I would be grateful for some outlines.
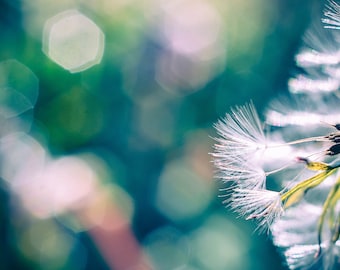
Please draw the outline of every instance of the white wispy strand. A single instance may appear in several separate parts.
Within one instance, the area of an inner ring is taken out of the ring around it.
[[[217,143],[215,146],[215,157],[228,160],[233,157],[237,157],[246,158],[250,154],[256,153],[259,150],[264,150],[266,147],[266,140],[259,117],[253,104],[254,103],[250,103],[232,110],[230,114],[227,114],[225,118],[219,121],[215,126],[216,129],[221,138],[216,138]]]
[[[335,65],[339,64],[340,60],[340,51],[337,51],[325,53],[319,52],[315,50],[304,50],[296,56],[296,61],[299,66],[304,67],[308,67],[318,65]]]
[[[338,80],[340,79],[340,68],[336,66],[325,66],[324,71],[324,72],[329,75],[327,76],[334,78]]]
[[[339,240],[334,244],[326,245],[321,243],[321,248],[324,250],[318,258],[315,258],[315,254],[319,251],[320,245],[316,244],[297,245],[287,249],[284,253],[288,267],[291,269],[308,270],[316,269],[329,270],[333,270],[338,269],[338,263],[337,258],[339,255]]]
[[[289,89],[291,93],[311,93],[326,92],[330,92],[337,91],[339,88],[340,82],[338,79],[326,78],[316,79],[314,75],[313,78],[300,75],[295,78],[290,79],[288,85],[289,83]]]
[[[270,229],[271,224],[278,218],[282,215],[283,211],[280,195],[280,193],[278,192],[262,189],[257,190],[247,189],[240,189],[236,188],[233,193],[230,200],[230,205],[233,210],[239,214],[247,219],[256,219],[258,223],[258,230],[262,232]]]
[[[306,33],[304,37],[304,46],[301,48],[299,53],[295,57],[297,65],[304,68],[317,68],[324,65],[335,65],[339,64],[340,60],[340,52],[338,44],[338,33],[332,29],[325,29],[325,24],[315,22],[312,26]],[[321,68],[318,72],[324,72]]]
[[[221,160],[215,159],[215,167],[219,170],[218,176],[223,182],[227,183],[231,183],[235,185],[239,188],[254,189],[264,188],[265,186],[266,174],[262,167],[242,159],[236,157],[231,161],[229,162],[225,160]]]
[[[322,97],[313,95],[298,94],[287,96],[281,96],[269,103],[268,107],[265,113],[266,124],[268,125],[285,127],[290,125],[297,126],[307,126],[310,128],[305,130],[305,134],[308,135],[307,131],[311,130],[313,124],[320,129],[320,132],[326,132],[325,128],[329,129],[324,123],[336,124],[340,118],[340,109],[338,105],[340,100],[336,92],[323,95]]]
[[[329,28],[340,29],[340,5],[334,1],[331,0],[327,6],[327,9],[324,14],[327,18],[325,18],[322,20],[326,25],[327,23],[326,28]]]
[[[286,250],[284,253],[288,267],[291,269],[308,269],[312,268],[315,263],[316,263],[315,256],[319,249],[319,245],[315,244],[311,244],[309,245],[300,245],[294,246]]]
[[[287,209],[281,219],[274,223],[272,227],[272,233],[274,244],[282,248],[288,248],[294,246],[305,244],[317,244],[317,228],[318,220],[322,212],[322,206],[309,203],[304,200],[304,201],[294,207]]]

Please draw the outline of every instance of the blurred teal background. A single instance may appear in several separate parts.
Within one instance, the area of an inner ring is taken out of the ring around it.
[[[0,87],[4,94],[0,97],[2,120],[2,148],[10,149],[2,152],[2,181],[0,187],[0,231],[1,235],[0,256],[0,269],[115,269],[248,270],[285,269],[279,254],[267,236],[254,233],[255,224],[238,219],[224,207],[218,190],[219,184],[213,177],[213,169],[210,155],[215,134],[213,124],[232,107],[252,100],[260,112],[270,99],[286,91],[286,84],[294,67],[294,56],[302,42],[302,36],[312,17],[323,5],[322,1],[300,0],[253,0],[249,1],[227,0],[97,0],[64,0],[60,1],[24,0],[0,0]],[[48,165],[39,165],[39,170],[33,170],[31,164],[43,152],[48,158]],[[26,140],[17,139],[8,142],[8,137],[19,131]],[[37,171],[44,176],[36,182]],[[6,113],[9,107],[14,113]]]

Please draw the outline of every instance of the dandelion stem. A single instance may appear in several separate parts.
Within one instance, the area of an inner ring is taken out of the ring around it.
[[[292,165],[293,162],[291,162],[279,168],[266,172],[265,175],[268,176],[272,174],[274,174],[283,170]]]
[[[283,203],[285,201],[284,207],[287,208],[296,203],[301,199],[304,194],[308,189],[313,188],[317,186],[322,183],[325,179],[336,171],[336,168],[331,168],[318,174],[299,183],[281,195],[281,199]]]
[[[323,205],[323,210],[321,215],[319,219],[318,228],[318,241],[319,249],[316,255],[314,256],[318,257],[319,256],[321,252],[322,232],[325,217],[329,209],[334,213],[334,209],[333,209],[336,205],[337,202],[340,198],[340,179],[339,177],[336,183],[332,188],[328,195],[326,200]]]
[[[274,144],[266,147],[274,148],[275,147],[280,147],[289,145],[293,145],[298,144],[310,142],[321,142],[330,141],[324,136],[316,136],[318,137],[313,137],[301,139],[292,141],[279,144]]]

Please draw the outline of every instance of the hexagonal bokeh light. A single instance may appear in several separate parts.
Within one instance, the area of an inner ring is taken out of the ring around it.
[[[43,36],[43,52],[55,62],[72,73],[83,71],[101,62],[104,49],[104,35],[100,28],[91,20],[76,10],[68,10],[57,15],[49,19],[45,24]]]
[[[17,116],[33,108],[37,100],[39,92],[39,81],[33,71],[23,64],[14,59],[10,59],[2,62],[0,62],[0,117],[4,117],[6,119]]]

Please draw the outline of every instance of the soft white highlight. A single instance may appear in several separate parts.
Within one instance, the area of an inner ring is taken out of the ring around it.
[[[234,190],[231,199],[231,208],[247,219],[254,219],[258,220],[258,229],[261,231],[268,229],[269,227],[276,219],[282,215],[283,211],[279,192],[277,192],[261,189],[262,190],[240,189],[239,188]]]
[[[263,131],[260,119],[252,102],[243,106],[237,107],[231,111],[231,113],[226,115],[226,117],[218,122],[215,126],[218,133],[221,137],[216,139],[217,143],[215,146],[215,155],[222,158],[231,155],[235,157],[244,157],[249,154],[265,149],[267,141]]]

